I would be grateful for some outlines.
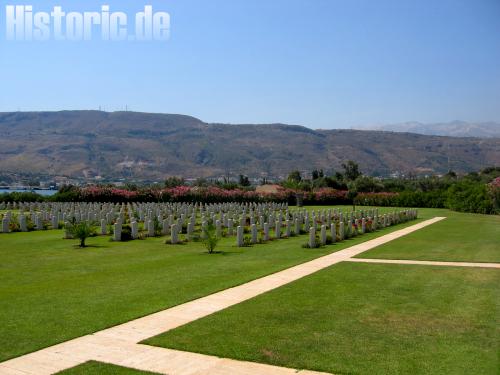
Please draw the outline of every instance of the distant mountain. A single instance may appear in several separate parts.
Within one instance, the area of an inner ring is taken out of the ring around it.
[[[409,122],[397,124],[363,126],[358,128],[362,130],[377,130],[399,132],[406,132],[427,135],[434,135],[460,137],[496,138],[500,138],[500,123],[491,122],[481,123],[472,123],[461,121],[452,121],[454,122],[442,123],[437,123],[425,124],[417,122]]]
[[[246,125],[209,124],[190,116],[128,112],[63,111],[59,112],[24,112],[0,113],[0,172],[35,173],[91,178],[98,176],[109,178],[163,179],[170,174],[191,177],[247,174],[252,177],[266,176],[284,176],[292,170],[310,171],[319,167],[327,171],[339,170],[343,162],[349,159],[357,161],[365,173],[383,175],[395,172],[444,173],[450,168],[459,172],[478,170],[486,166],[500,165],[500,139],[458,138],[375,131],[345,130],[313,130],[305,127],[281,124]]]

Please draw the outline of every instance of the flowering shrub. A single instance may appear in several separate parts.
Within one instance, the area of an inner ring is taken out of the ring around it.
[[[107,186],[90,186],[81,188],[73,187],[69,196],[71,201],[117,202],[200,202],[211,203],[234,202],[287,202],[295,205],[297,193],[304,194],[304,203],[321,205],[332,204],[348,204],[347,192],[330,188],[322,188],[309,192],[304,192],[293,189],[280,187],[276,192],[261,192],[239,189],[224,189],[216,186],[202,187],[180,186],[168,188],[146,188],[135,190],[130,190]],[[64,198],[68,196],[66,191]],[[57,199],[58,194],[53,198]]]
[[[500,213],[500,177],[495,178],[489,185],[488,183],[488,191],[492,201],[493,205],[493,211],[496,213]]]
[[[310,198],[314,203],[319,204],[328,204],[332,205],[339,204],[346,204],[350,203],[347,197],[347,191],[343,190],[338,190],[331,188],[321,188],[314,191],[310,194]]]
[[[355,197],[348,195],[349,191],[330,188],[319,188],[309,191],[280,187],[272,192],[258,192],[239,188],[227,189],[216,186],[200,187],[185,186],[167,187],[150,187],[131,190],[110,186],[64,187],[52,197],[45,197],[32,193],[20,193],[0,194],[0,202],[43,201],[78,202],[78,201],[119,203],[124,202],[194,202],[212,203],[235,202],[239,203],[262,202],[285,202],[294,206],[300,198],[305,205],[341,205],[354,204],[362,206],[420,207],[439,208],[448,208],[458,211],[484,213],[500,213],[500,176],[488,184],[465,179],[457,181],[446,189],[425,191],[415,190],[406,190],[399,192],[359,192]]]
[[[73,187],[69,195],[65,192],[61,200],[103,202],[201,202],[210,203],[233,202],[267,202],[271,201],[282,202],[290,201],[294,196],[295,192],[288,189],[281,189],[275,193],[258,193],[254,191],[239,189],[225,189],[213,186],[207,187],[200,187],[180,186],[169,188],[146,188],[135,190],[130,190],[107,186],[89,186],[81,188]],[[54,196],[57,201],[59,193]],[[69,196],[70,199],[64,199]]]
[[[119,202],[124,201],[124,202],[136,200],[137,196],[138,195],[136,191],[133,191],[111,187],[89,186],[91,187],[86,187],[79,190],[81,200],[87,201],[106,202]]]

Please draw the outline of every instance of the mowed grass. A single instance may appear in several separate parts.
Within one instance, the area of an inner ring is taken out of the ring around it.
[[[95,361],[89,361],[77,366],[57,373],[57,375],[155,375],[156,373],[142,371],[138,370]]]
[[[361,254],[356,257],[364,258],[401,259],[447,261],[482,262],[493,262],[500,263],[500,216],[456,213],[448,211],[445,215],[447,219],[439,222]],[[435,216],[440,216],[437,211]]]
[[[344,262],[265,294],[148,340],[147,344],[249,361],[261,362],[280,366],[329,372],[336,374],[498,374],[500,270],[406,265],[364,264]]]
[[[63,240],[62,230],[24,233],[0,234],[0,329],[0,361],[8,359],[168,308],[263,276],[402,228],[406,225],[414,225],[414,221],[318,249],[304,249],[300,246],[307,241],[307,236],[279,240],[246,248],[235,248],[235,237],[222,240],[219,254],[208,255],[200,242],[183,245],[164,245],[164,238],[153,238],[122,243],[110,242],[109,237],[95,237],[88,240],[89,248],[79,249],[75,240]]]

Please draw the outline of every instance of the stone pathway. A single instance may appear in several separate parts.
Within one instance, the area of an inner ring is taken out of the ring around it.
[[[317,372],[302,371],[261,364],[251,363],[137,344],[139,342],[229,307],[314,273],[337,263],[348,260],[361,253],[413,232],[444,219],[444,217],[436,217],[339,251],[235,287],[140,318],[120,325],[78,338],[0,363],[0,375],[47,375],[93,360],[171,375],[195,375],[208,374],[212,375],[289,374],[321,374]]]
[[[483,263],[461,262],[435,261],[402,260],[376,259],[357,258],[354,258],[346,260],[350,262],[373,263],[396,264],[424,265],[447,266],[469,267],[490,268],[500,268],[500,263]]]

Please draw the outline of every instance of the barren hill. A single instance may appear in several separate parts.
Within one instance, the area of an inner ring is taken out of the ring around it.
[[[306,127],[280,124],[246,125],[209,124],[190,116],[131,112],[64,111],[60,112],[22,112],[0,113],[0,172],[27,172],[78,177],[99,175],[112,178],[127,177],[150,179],[161,179],[168,175],[181,175],[185,177],[214,176],[243,173],[256,178],[264,174],[271,176],[283,176],[292,169],[307,170],[321,168],[329,171],[339,169],[342,162],[348,159],[357,161],[365,173],[385,175],[396,172],[444,173],[450,168],[456,171],[466,172],[492,165],[500,165],[500,139],[460,138],[377,131],[347,130],[313,130]]]

